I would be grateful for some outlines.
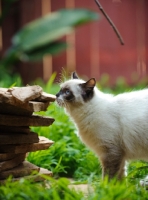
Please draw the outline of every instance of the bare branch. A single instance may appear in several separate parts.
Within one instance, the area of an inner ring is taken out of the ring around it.
[[[112,21],[106,13],[101,5],[98,0],[95,0],[96,3],[100,10],[107,20],[113,29],[120,41],[121,45],[124,45],[124,43],[123,39],[120,34],[118,30]]]

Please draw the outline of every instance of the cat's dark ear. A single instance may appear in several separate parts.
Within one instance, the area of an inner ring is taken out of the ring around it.
[[[96,83],[96,82],[95,78],[92,78],[90,79],[86,82],[80,85],[84,86],[82,87],[88,89],[93,89],[95,87]]]
[[[88,90],[88,92],[93,90],[96,84],[96,82],[95,78],[92,78],[90,79],[86,82],[79,85],[83,88],[83,90],[87,92]]]
[[[73,72],[71,76],[71,79],[79,79],[78,74],[77,76],[76,72]]]
[[[96,82],[95,78],[92,78],[90,79],[86,82],[79,85],[82,87],[82,96],[84,100],[84,101],[88,101],[89,100],[93,97],[94,93],[94,90],[93,90],[96,84]]]

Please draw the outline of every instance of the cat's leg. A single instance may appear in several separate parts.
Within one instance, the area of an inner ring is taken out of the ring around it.
[[[100,159],[102,166],[102,174],[103,178],[107,175],[109,178],[110,179],[114,177],[118,177],[116,178],[121,179],[124,175],[124,168],[125,162],[124,158],[121,154],[117,155],[111,154],[112,153],[108,153],[103,155],[100,157]]]

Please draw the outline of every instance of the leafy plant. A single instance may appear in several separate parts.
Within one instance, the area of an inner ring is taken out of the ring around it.
[[[32,53],[37,49],[42,48],[42,51],[40,50],[41,54],[43,50],[43,49],[47,51],[44,52],[52,54],[56,51],[53,50],[57,44],[57,51],[60,49],[65,49],[65,46],[62,46],[60,42],[56,42],[54,47],[54,45],[53,45],[55,41],[66,34],[67,34],[73,31],[74,27],[76,27],[90,21],[98,19],[98,18],[97,14],[88,10],[82,9],[73,9],[69,10],[61,10],[48,15],[40,19],[35,20],[35,21],[30,23],[27,25],[12,38],[12,47],[14,51],[19,53],[20,50],[21,55],[24,51],[25,56],[30,55],[31,58]]]

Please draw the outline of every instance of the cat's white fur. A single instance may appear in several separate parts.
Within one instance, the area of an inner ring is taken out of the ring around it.
[[[81,95],[81,89],[79,86],[80,83],[84,83],[84,81],[79,79],[71,79],[60,85],[63,88],[68,86],[75,96],[75,104],[66,103],[65,110],[70,116],[73,120],[77,127],[79,135],[83,142],[98,155],[102,163],[103,168],[104,172],[103,173],[104,175],[108,173],[110,177],[117,175],[121,178],[124,172],[123,168],[126,160],[133,159],[139,159],[148,160],[148,89],[126,93],[121,94],[114,96],[110,94],[106,94],[100,91],[95,87],[94,90],[94,97],[89,101],[85,103]],[[59,98],[61,102],[64,101],[62,94]]]

